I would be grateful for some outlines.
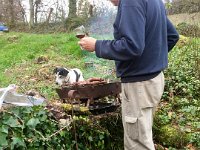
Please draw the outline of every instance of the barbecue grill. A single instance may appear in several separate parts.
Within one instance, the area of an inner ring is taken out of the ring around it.
[[[83,104],[84,106],[89,108],[89,110],[100,109],[108,109],[111,107],[118,107],[121,101],[120,100],[121,87],[121,83],[117,81],[118,82],[108,82],[100,78],[91,78],[89,79],[81,82],[77,82],[73,84],[71,84],[65,85],[60,88],[57,88],[56,90],[60,98],[61,99],[66,103],[78,102],[79,104]],[[105,98],[109,99],[106,103]]]

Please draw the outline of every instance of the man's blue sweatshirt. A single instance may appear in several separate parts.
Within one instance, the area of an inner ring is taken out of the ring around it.
[[[133,82],[146,80],[150,79],[154,77],[168,66],[168,53],[174,46],[177,42],[179,38],[178,34],[171,22],[168,19],[166,15],[166,11],[162,0],[120,0],[118,11],[114,25],[114,40],[97,40],[95,47],[95,50],[97,57],[113,60],[115,60],[117,76],[121,78],[122,82]]]

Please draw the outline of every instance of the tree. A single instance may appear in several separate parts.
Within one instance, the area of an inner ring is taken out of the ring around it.
[[[23,21],[23,17],[21,12],[22,8],[20,5],[21,5],[21,0],[0,0],[0,21],[6,23],[8,26],[13,27],[14,27],[16,23]]]
[[[9,24],[11,27],[15,26],[15,22],[14,9],[14,4],[13,0],[8,0],[8,6],[10,18],[9,20]]]
[[[29,25],[29,26],[31,29],[34,25],[34,7],[33,0],[29,0],[30,13],[30,17],[29,20],[30,18]]]
[[[94,13],[93,15],[94,7],[94,5],[90,4],[89,7],[89,13],[90,17],[93,17]]]
[[[53,8],[50,8],[49,14],[47,18],[46,23],[48,24],[50,20],[52,12],[53,12]]]
[[[27,22],[27,18],[25,9],[22,4],[22,0],[19,0],[19,4],[18,2],[19,6],[19,8],[22,19],[22,21],[25,25]]]
[[[35,24],[37,24],[38,20],[38,19],[39,5],[40,5],[42,0],[36,0],[35,3],[35,13],[34,11],[35,15]]]
[[[77,0],[69,0],[69,13],[68,18],[72,18],[77,16],[77,10],[76,3],[77,5]]]

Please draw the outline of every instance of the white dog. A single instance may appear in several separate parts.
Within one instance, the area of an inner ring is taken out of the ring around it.
[[[76,68],[68,70],[68,69],[62,67],[58,67],[54,69],[54,73],[56,77],[56,84],[60,85],[61,86],[65,84],[70,84],[81,81],[85,81],[84,80],[81,70]]]

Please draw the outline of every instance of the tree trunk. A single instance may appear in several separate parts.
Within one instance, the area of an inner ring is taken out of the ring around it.
[[[50,11],[48,17],[46,21],[46,22],[48,25],[51,18],[51,15],[53,11],[53,8],[50,8]]]
[[[19,3],[20,13],[21,11],[23,23],[26,24],[27,22],[27,18],[25,10],[23,6],[22,5],[22,1],[20,0]]]
[[[35,24],[37,24],[38,20],[38,19],[39,5],[41,4],[41,0],[36,0],[35,3]]]
[[[76,3],[77,5],[77,0],[69,0],[69,13],[68,18],[76,17],[77,16],[76,12],[77,14],[77,10]]]
[[[29,26],[31,29],[34,25],[34,9],[33,0],[29,0],[30,11],[30,15]]]
[[[90,3],[89,8],[89,16],[92,17],[93,17],[93,13],[94,5],[91,5]]]
[[[9,19],[10,17],[9,22],[10,27],[14,27],[15,23],[15,19],[14,10],[14,1],[12,0],[7,1],[10,3],[8,5],[9,9],[8,7],[10,16]]]

